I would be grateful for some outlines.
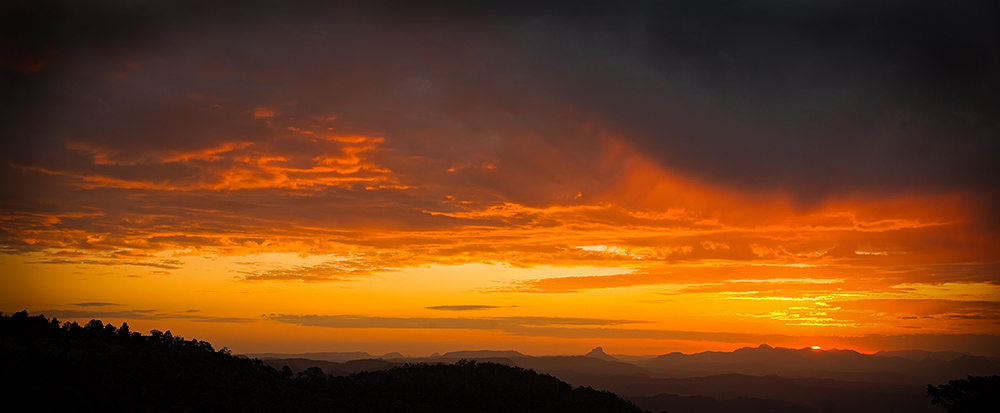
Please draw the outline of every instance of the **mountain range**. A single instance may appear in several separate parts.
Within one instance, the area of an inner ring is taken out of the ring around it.
[[[463,359],[497,363],[552,375],[575,386],[587,386],[621,395],[644,409],[675,413],[707,411],[725,412],[934,412],[939,410],[924,397],[927,384],[940,384],[970,376],[1000,375],[1000,360],[966,353],[911,350],[865,354],[850,350],[833,350],[777,348],[764,344],[756,347],[746,347],[730,352],[671,353],[651,356],[611,355],[598,346],[584,355],[532,356],[511,350],[456,351],[424,357],[402,357],[398,352],[378,356],[357,352],[352,353],[248,354],[275,368],[287,366],[294,371],[302,371],[310,367],[319,367],[328,375],[344,376],[364,371],[385,369],[415,363],[454,363]]]

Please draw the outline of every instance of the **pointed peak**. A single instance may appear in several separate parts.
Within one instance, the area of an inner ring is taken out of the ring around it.
[[[598,346],[584,356],[589,357],[596,358],[606,360],[618,360],[604,352],[602,347]]]
[[[758,349],[765,350],[771,350],[774,348],[767,344],[760,344],[758,347]]]

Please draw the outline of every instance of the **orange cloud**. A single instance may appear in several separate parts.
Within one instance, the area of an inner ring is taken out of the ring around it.
[[[389,176],[390,171],[373,163],[366,155],[378,150],[384,138],[349,136],[341,141],[334,136],[329,139],[301,141],[297,144],[309,147],[304,153],[276,152],[265,143],[241,142],[226,142],[216,146],[184,152],[178,151],[151,152],[141,156],[122,157],[120,151],[79,143],[72,143],[66,148],[91,155],[93,165],[106,168],[78,168],[74,170],[28,165],[17,165],[19,169],[38,172],[64,178],[68,184],[87,189],[107,187],[112,188],[167,191],[232,190],[263,188],[283,188],[298,189],[361,184],[371,187],[394,184]],[[151,170],[160,172],[154,176],[147,173]]]
[[[707,188],[675,178],[633,156],[616,155],[636,167],[609,190],[584,202],[532,206],[465,195],[461,197],[444,195],[434,181],[421,182],[416,176],[401,176],[392,165],[375,165],[363,155],[380,149],[384,139],[353,136],[331,147],[310,140],[297,143],[339,152],[336,156],[263,155],[260,144],[230,143],[194,152],[176,153],[161,164],[183,164],[199,171],[196,181],[184,178],[160,181],[110,177],[27,167],[22,170],[70,179],[69,184],[93,191],[103,188],[132,192],[121,209],[102,203],[100,198],[78,199],[75,204],[101,211],[87,229],[58,217],[88,214],[82,210],[51,214],[26,211],[6,218],[12,230],[8,238],[38,248],[133,248],[149,252],[195,248],[207,253],[246,253],[302,251],[313,254],[338,253],[346,249],[374,256],[405,250],[411,257],[403,266],[437,263],[493,262],[525,267],[540,265],[597,265],[645,269],[681,264],[720,268],[743,264],[799,267],[818,266],[840,271],[865,271],[879,274],[909,265],[990,262],[989,246],[998,243],[987,234],[977,234],[967,216],[963,196],[836,200],[805,209],[795,207],[781,197],[752,199],[738,191]],[[638,204],[633,196],[616,197],[623,192],[641,192],[635,182],[656,182]],[[195,192],[199,198],[175,196],[172,191]],[[741,206],[738,213],[722,206],[732,202]],[[913,266],[905,271],[912,275],[922,272]],[[953,248],[957,241],[967,248]],[[102,241],[90,240],[96,233]]]
[[[276,115],[275,111],[271,109],[263,107],[260,107],[253,110],[253,117],[256,119],[262,119],[271,118]]]
[[[693,54],[674,40],[690,37],[667,8],[610,8],[586,24],[537,24],[529,10],[502,13],[504,24],[472,7],[462,20],[431,7],[421,20],[354,6],[332,15],[265,6],[235,16],[223,7],[203,11],[226,19],[189,18],[182,9],[130,15],[143,24],[114,27],[95,11],[77,10],[78,26],[33,31],[47,34],[13,53],[11,111],[0,156],[0,256],[13,275],[0,284],[0,303],[112,303],[136,296],[183,312],[194,284],[228,297],[225,317],[250,318],[250,312],[354,314],[365,323],[338,316],[285,319],[335,324],[335,328],[404,328],[435,320],[417,315],[444,301],[494,306],[495,320],[444,320],[457,330],[504,324],[489,337],[523,334],[582,341],[592,338],[732,342],[816,336],[900,336],[900,329],[998,334],[995,307],[1000,270],[995,148],[988,87],[979,69],[947,80],[930,66],[925,56],[891,53],[906,35],[855,44],[845,36],[835,48],[817,48],[793,26],[764,27],[784,54],[741,56],[754,36],[728,36]],[[650,314],[647,328],[621,328],[605,320],[628,320],[624,314]],[[678,37],[635,32],[633,22],[677,31]],[[814,73],[831,65],[798,65],[836,60],[855,70]],[[885,20],[881,9],[857,14],[869,23]],[[974,52],[960,47],[965,62],[983,61]],[[719,64],[719,55],[757,64]],[[684,12],[710,16],[716,9],[694,7]],[[518,319],[544,313],[550,324]],[[593,324],[556,323],[556,318],[590,320]]]
[[[278,268],[250,269],[239,271],[241,279],[245,281],[293,281],[316,282],[347,281],[355,279],[398,270],[400,268],[405,267],[409,258],[408,254],[398,253],[363,253],[349,255],[339,259],[309,266],[298,266]],[[253,263],[246,264],[252,267]]]
[[[196,160],[212,162],[223,160],[225,158],[219,155],[231,152],[235,150],[244,149],[252,145],[252,142],[228,142],[214,148],[208,148],[192,152],[181,153],[175,152],[161,158],[161,162],[176,162]]]

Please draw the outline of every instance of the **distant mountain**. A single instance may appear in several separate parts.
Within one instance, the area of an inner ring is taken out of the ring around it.
[[[408,357],[400,353],[396,352],[392,352],[383,355],[379,358],[386,360],[399,359],[403,359]]]
[[[896,351],[880,351],[874,354],[875,356],[884,357],[897,357],[917,361],[921,361],[927,359],[946,361],[951,361],[963,356],[971,356],[972,354],[963,352],[945,351],[941,351],[933,352],[921,350],[898,350]]]
[[[332,364],[316,364],[331,375],[349,375],[368,369],[385,370],[403,363],[456,363],[463,359],[495,363],[553,375],[575,386],[587,386],[624,395],[645,409],[675,413],[706,411],[715,412],[860,413],[893,412],[935,413],[939,411],[923,396],[928,384],[941,384],[970,375],[1000,375],[1000,367],[990,359],[962,353],[888,352],[872,355],[849,350],[823,350],[778,348],[762,345],[757,347],[746,347],[731,352],[673,353],[652,357],[622,357],[630,363],[608,354],[600,347],[580,356],[528,356],[516,351],[459,351],[433,357],[384,360],[361,360]],[[309,362],[298,360],[287,360],[292,371],[308,368]],[[278,369],[285,360],[271,359],[265,362]]]
[[[605,353],[602,347],[597,347],[585,355],[587,357],[595,358],[608,361],[619,361],[616,358]]]
[[[505,358],[526,357],[525,355],[519,352],[511,350],[502,351],[492,350],[475,350],[473,351],[460,351],[448,352],[440,356],[442,358],[467,359],[492,358],[500,357]]]
[[[542,356],[540,357],[532,357],[512,358],[519,366],[550,374],[557,375],[567,372],[574,372],[590,374],[646,374],[642,368],[633,364],[612,360],[607,360],[584,356]]]
[[[610,355],[617,360],[630,363],[634,363],[646,360],[649,360],[658,357],[658,355],[632,355],[614,354]]]
[[[338,362],[343,362],[362,359],[373,359],[377,357],[365,352],[310,352],[308,353],[253,353],[243,354],[247,357],[264,359],[273,358],[297,358]]]
[[[574,373],[591,374],[644,375],[654,377],[699,377],[724,374],[738,374],[759,376],[776,375],[787,377],[807,377],[854,381],[886,382],[919,384],[940,383],[970,375],[1000,375],[1000,367],[994,359],[954,352],[926,352],[918,350],[881,352],[874,355],[864,354],[851,350],[827,350],[776,348],[764,344],[757,347],[746,347],[731,352],[671,353],[653,357],[610,356],[599,346],[583,356],[529,356],[513,350],[483,350],[455,351],[429,357],[407,358],[398,353],[389,353],[380,358],[386,362],[371,361],[336,365],[325,365],[324,370],[336,375],[357,372],[361,368],[387,368],[404,363],[454,363],[462,359],[492,362],[552,374]],[[280,369],[280,363],[273,359],[314,359],[328,362],[345,363],[354,360],[377,360],[375,356],[362,352],[323,352],[294,354],[259,353],[249,355],[264,359],[268,364]],[[294,370],[309,363],[294,361],[288,364]]]
[[[40,410],[72,410],[83,405],[108,411],[141,410],[152,400],[164,411],[492,411],[639,412],[638,408],[608,391],[626,396],[642,407],[676,413],[703,411],[719,412],[854,413],[932,413],[940,411],[924,397],[929,384],[942,384],[969,376],[1000,376],[1000,367],[991,359],[964,353],[907,351],[868,355],[852,351],[775,348],[765,345],[728,352],[672,353],[627,363],[607,354],[599,346],[585,355],[531,357],[515,351],[457,351],[425,358],[408,358],[394,352],[376,358],[365,352],[301,354],[328,360],[301,357],[253,359],[231,355],[226,349],[215,351],[208,342],[180,338],[155,330],[147,336],[93,320],[85,326],[20,313],[0,316],[0,365],[4,365],[0,395],[8,399],[27,398]],[[109,389],[115,389],[115,397],[96,397]]]
[[[548,374],[558,375],[564,372],[576,372],[588,374],[643,374],[644,370],[639,366],[614,360],[607,360],[586,356],[527,356],[515,351],[457,351],[434,357],[383,360],[385,368],[402,363],[426,363],[430,364],[445,363],[455,363],[461,360],[474,360],[480,362],[489,362],[528,369]],[[291,369],[302,368],[308,364],[300,358],[268,358],[263,361],[276,368],[280,368],[287,360]],[[334,374],[351,373],[350,362],[332,364],[315,364]]]
[[[862,354],[852,350],[824,350],[775,348],[764,345],[755,348],[747,347],[730,352],[705,352],[692,354],[672,353],[635,363],[653,375],[661,377],[688,377],[735,373],[755,376],[776,375],[791,377],[809,377],[847,380],[928,383],[974,375],[991,375],[1000,374],[1000,367],[985,357],[964,355],[949,361],[934,359],[915,360],[898,357],[886,357]]]

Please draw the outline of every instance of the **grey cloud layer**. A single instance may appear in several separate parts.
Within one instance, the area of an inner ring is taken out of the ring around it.
[[[751,1],[693,2],[575,2],[557,5],[440,3],[422,8],[398,2],[193,7],[160,1],[123,10],[107,3],[89,10],[58,2],[40,13],[10,13],[31,20],[8,26],[19,59],[35,58],[46,65],[37,73],[4,72],[4,81],[22,104],[6,103],[23,121],[10,123],[16,135],[33,137],[5,143],[8,161],[42,157],[71,164],[85,161],[61,150],[67,140],[79,140],[117,151],[121,160],[134,160],[163,147],[197,149],[228,135],[268,141],[266,129],[242,121],[255,105],[285,105],[284,115],[301,118],[337,113],[345,130],[384,132],[399,157],[422,156],[449,162],[498,159],[525,171],[525,181],[490,182],[480,176],[475,182],[514,197],[539,198],[551,189],[546,183],[570,183],[581,170],[567,169],[538,180],[543,161],[518,148],[525,132],[536,133],[533,148],[587,165],[596,159],[594,143],[571,126],[592,118],[623,135],[667,167],[708,180],[755,189],[787,189],[806,201],[835,192],[929,190],[978,188],[993,192],[997,186],[998,80],[997,5],[987,2],[803,2]],[[121,83],[107,69],[135,79]],[[59,26],[46,32],[30,25]],[[141,62],[142,69],[129,68],[129,60]],[[533,177],[536,185],[518,185]]]

